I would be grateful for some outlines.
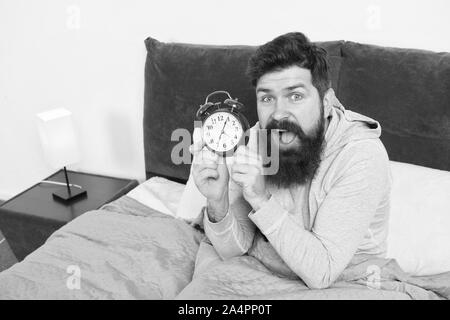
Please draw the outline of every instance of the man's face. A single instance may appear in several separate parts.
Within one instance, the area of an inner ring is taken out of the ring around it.
[[[285,69],[265,74],[259,80],[256,87],[258,116],[261,128],[266,128],[271,121],[288,121],[299,126],[307,136],[314,133],[317,127],[321,114],[322,103],[317,89],[313,86],[311,74],[309,70],[296,66],[292,66]],[[299,144],[299,137],[295,137],[292,141],[292,134],[285,137],[279,141],[280,150],[288,149]]]
[[[280,129],[279,139],[270,139],[272,147],[278,147],[280,151],[280,165],[279,172],[275,175],[266,177],[268,181],[276,184],[281,187],[286,187],[296,184],[304,183],[307,179],[312,177],[320,162],[320,158],[323,142],[323,135],[325,128],[325,122],[322,102],[317,89],[313,86],[311,72],[307,69],[296,66],[292,66],[287,68],[265,74],[259,80],[256,87],[257,101],[257,110],[261,129]]]

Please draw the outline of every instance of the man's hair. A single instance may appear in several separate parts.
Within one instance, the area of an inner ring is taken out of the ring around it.
[[[259,47],[249,60],[247,74],[250,78],[252,84],[255,88],[258,81],[264,74],[275,71],[279,71],[287,67],[296,66],[310,70],[312,77],[312,84],[319,91],[319,96],[323,99],[325,92],[330,88],[329,69],[326,51],[312,43],[309,40],[303,33],[297,32],[292,32],[280,36],[265,44]]]

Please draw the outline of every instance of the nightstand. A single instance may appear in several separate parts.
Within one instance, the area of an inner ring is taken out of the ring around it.
[[[27,255],[42,245],[51,234],[68,222],[88,211],[98,209],[103,205],[116,199],[128,192],[138,185],[138,181],[84,173],[68,171],[70,183],[82,186],[87,191],[87,195],[67,204],[53,199],[52,193],[62,186],[43,183],[38,183],[0,205],[0,229],[19,261],[23,260]],[[50,181],[65,182],[64,172],[61,170],[45,179]]]

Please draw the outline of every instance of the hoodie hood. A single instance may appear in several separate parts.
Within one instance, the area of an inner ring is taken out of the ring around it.
[[[326,157],[342,148],[349,143],[354,141],[370,139],[378,139],[381,134],[381,125],[375,120],[358,113],[345,109],[338,99],[334,95],[332,103],[331,118],[325,136],[326,145],[324,151],[324,157]]]

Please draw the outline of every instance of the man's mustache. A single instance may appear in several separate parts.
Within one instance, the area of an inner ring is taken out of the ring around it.
[[[272,120],[267,124],[266,129],[270,134],[272,129],[273,130],[288,131],[293,133],[299,137],[300,139],[304,139],[307,138],[306,134],[304,132],[301,127],[294,123],[290,121],[286,120],[279,121],[277,120]]]

